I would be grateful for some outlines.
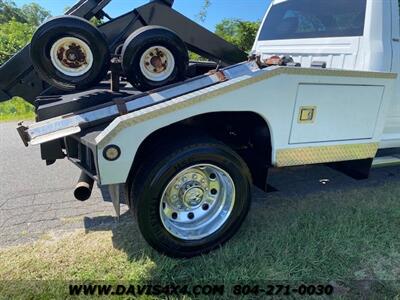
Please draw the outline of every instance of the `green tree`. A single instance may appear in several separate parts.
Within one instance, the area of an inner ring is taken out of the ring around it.
[[[229,42],[237,46],[241,49],[246,52],[250,51],[254,42],[260,23],[259,21],[253,22],[249,21],[245,21],[237,19],[225,19],[217,25],[215,33]]]
[[[10,21],[1,25],[0,28],[0,65],[6,61],[29,42],[33,33],[35,28],[28,24],[19,22],[14,19]]]
[[[35,3],[26,4],[22,8],[18,8],[14,2],[9,0],[0,0],[0,24],[6,23],[12,20],[14,20],[21,23],[25,23],[29,24],[33,26],[38,26],[50,16],[50,12],[46,10],[37,4]]]
[[[0,65],[6,61],[29,42],[36,28],[45,20],[50,17],[50,13],[36,3],[27,4],[20,8],[12,1],[8,0],[0,0]]]
[[[51,16],[50,12],[46,10],[39,5],[35,3],[25,4],[21,9],[21,11],[26,20],[26,23],[36,26],[38,26]]]
[[[0,26],[0,65],[6,61],[29,42],[35,29],[31,24],[19,22],[15,17],[7,22],[3,22]],[[9,101],[0,103],[0,121],[12,119],[30,119],[34,117],[34,110],[33,106],[19,98],[16,97]]]
[[[218,36],[235,45],[242,50],[246,52],[250,51],[253,45],[260,23],[259,21],[254,22],[248,21],[244,21],[237,19],[225,19],[217,24],[215,32]],[[196,53],[190,52],[190,60],[207,60]]]
[[[26,23],[26,20],[22,12],[19,8],[17,8],[14,2],[6,0],[0,0],[0,24],[3,24],[8,22],[12,20],[16,20],[17,22]]]
[[[90,21],[93,25],[97,27],[103,24],[104,23],[103,19],[98,19],[95,17],[93,17]]]
[[[241,49],[245,51],[250,51],[255,39],[258,29],[260,25],[260,21],[254,22],[248,21],[244,21],[237,19],[224,19],[223,21],[216,25],[215,33],[227,41],[233,43]],[[212,0],[203,0],[203,5],[197,17],[202,23],[207,19],[208,10],[212,3]],[[192,54],[191,57],[194,58],[198,58],[197,55]]]

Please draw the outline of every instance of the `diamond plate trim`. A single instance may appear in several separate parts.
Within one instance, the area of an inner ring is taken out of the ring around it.
[[[378,149],[378,143],[368,143],[364,144],[351,144],[328,146],[300,148],[277,150],[276,163],[278,167],[284,167],[302,165],[323,163],[366,159],[375,157]]]

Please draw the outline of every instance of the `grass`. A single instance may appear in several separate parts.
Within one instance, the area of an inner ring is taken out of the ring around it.
[[[246,222],[237,235],[222,248],[207,255],[189,260],[178,260],[165,257],[150,249],[140,236],[137,227],[128,215],[123,216],[121,224],[88,232],[79,231],[59,237],[47,237],[37,243],[0,250],[0,279],[7,280],[0,283],[0,296],[16,299],[47,299],[64,298],[67,290],[66,280],[81,283],[96,281],[142,283],[151,282],[221,283],[232,284],[240,282],[249,283],[272,281],[287,282],[293,285],[301,282],[316,283],[331,283],[335,288],[335,298],[359,298],[400,299],[400,187],[395,180],[375,186],[359,186],[355,188],[343,188],[296,195],[269,194],[269,201],[256,201]]]
[[[35,115],[33,106],[25,101],[21,98],[16,97],[12,99],[1,103],[0,104],[0,121],[12,121],[29,120],[34,119]]]

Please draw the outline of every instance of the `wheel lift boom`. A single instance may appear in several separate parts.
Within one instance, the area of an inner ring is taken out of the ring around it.
[[[176,11],[172,7],[174,0],[153,0],[146,4],[137,8],[130,12],[107,22],[99,26],[99,30],[105,35],[113,54],[117,49],[130,34],[141,27],[149,25],[157,25],[166,27],[176,32],[179,37],[187,44],[189,50],[199,54],[206,58],[216,62],[220,62],[223,66],[234,64],[246,60],[247,55],[235,46],[229,43]],[[2,66],[0,68],[0,102],[5,101],[15,96],[23,97],[27,101],[33,104],[37,96],[42,95],[48,95],[60,93],[39,78],[32,65],[29,52],[29,45],[27,45]],[[112,0],[81,0],[65,13],[68,15],[75,15],[89,20],[94,16],[100,17],[107,16],[102,9]]]

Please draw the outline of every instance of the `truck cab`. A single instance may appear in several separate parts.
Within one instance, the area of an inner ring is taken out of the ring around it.
[[[327,68],[351,70],[387,72],[400,73],[400,28],[398,0],[379,1],[371,0],[345,0],[329,1],[295,0],[273,0],[264,18],[252,50],[262,55],[263,60],[273,55],[286,55],[290,56],[303,67],[310,67],[314,62],[325,63]],[[391,103],[391,108],[386,120],[384,132],[381,141],[380,148],[400,147],[400,78],[398,78],[396,90]]]

